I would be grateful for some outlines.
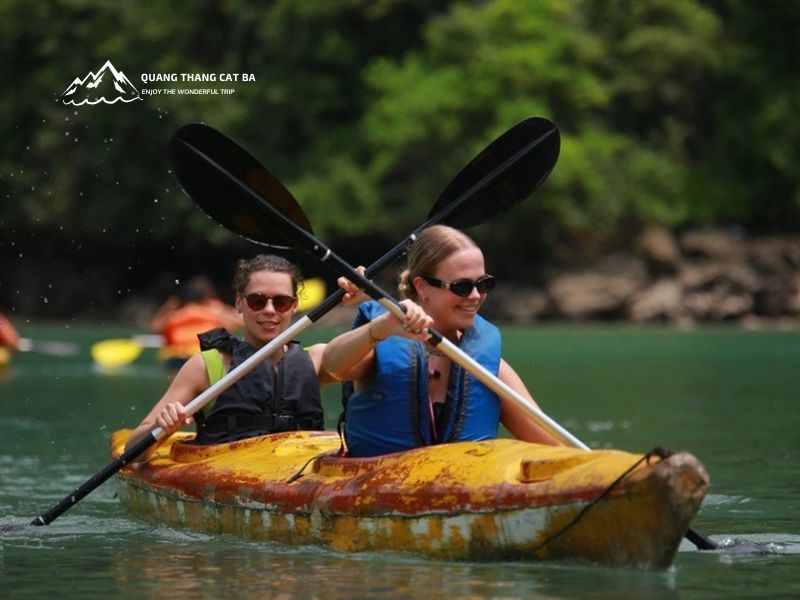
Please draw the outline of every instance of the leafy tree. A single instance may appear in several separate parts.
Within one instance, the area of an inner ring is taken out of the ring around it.
[[[47,3],[7,0],[0,4],[0,48],[3,53],[3,100],[0,106],[3,151],[0,155],[0,264],[6,280],[55,265],[63,279],[83,269],[101,278],[109,294],[124,294],[153,278],[153,265],[173,271],[216,262],[253,249],[233,239],[185,200],[168,168],[168,139],[180,124],[203,120],[231,135],[258,157],[297,195],[321,236],[355,262],[364,262],[418,225],[442,189],[473,156],[499,134],[530,114],[551,117],[563,133],[559,163],[544,187],[510,216],[474,233],[488,248],[495,272],[536,279],[550,259],[580,260],[624,245],[645,223],[674,227],[736,223],[763,231],[797,228],[800,223],[799,81],[794,64],[799,48],[800,4],[795,2],[728,0],[493,0],[479,3],[454,0],[360,0],[303,2],[276,0],[263,6],[240,0],[216,0],[112,4],[86,0],[55,0]],[[239,84],[231,96],[161,96],[129,104],[65,107],[57,98],[74,77],[98,68],[109,59],[141,88],[140,73],[254,73],[256,84]],[[19,295],[0,282],[0,303]]]
[[[629,228],[645,221],[679,225],[690,216],[687,188],[695,122],[707,115],[707,105],[697,93],[699,88],[714,86],[714,70],[720,62],[720,23],[715,14],[691,0],[654,2],[498,1],[475,5],[460,4],[425,25],[424,44],[398,60],[374,60],[365,74],[377,97],[364,115],[365,138],[372,148],[369,172],[377,179],[387,207],[410,206],[409,213],[419,214],[439,184],[462,163],[504,129],[532,113],[552,117],[563,133],[562,157],[550,180],[534,199],[515,211],[514,218],[493,225],[483,236],[503,258],[531,261],[552,246],[574,247],[576,239],[587,253],[618,244]]]

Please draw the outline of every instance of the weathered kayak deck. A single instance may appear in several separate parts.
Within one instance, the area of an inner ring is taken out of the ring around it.
[[[340,441],[334,432],[289,432],[212,446],[198,446],[188,443],[194,434],[179,433],[168,440],[147,463],[125,467],[118,476],[120,501],[129,512],[156,524],[193,528],[204,532],[233,534],[249,540],[268,540],[292,544],[322,544],[344,551],[396,551],[417,553],[439,558],[469,560],[568,560],[606,565],[661,569],[671,566],[681,540],[709,488],[707,472],[697,459],[685,452],[642,462],[608,491],[614,482],[643,456],[619,451],[586,451],[537,445],[508,439],[447,444],[366,459],[335,457]],[[111,436],[112,457],[120,455],[131,430],[120,430]]]

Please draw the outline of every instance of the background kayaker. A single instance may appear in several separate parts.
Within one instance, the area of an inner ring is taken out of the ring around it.
[[[346,383],[343,395],[345,406],[345,438],[350,456],[373,456],[436,443],[496,438],[500,422],[519,440],[557,445],[556,441],[514,403],[501,398],[425,341],[427,336],[422,330],[432,326],[531,403],[535,402],[517,373],[501,358],[501,337],[498,329],[477,314],[496,280],[486,273],[482,250],[465,234],[448,226],[436,225],[425,230],[417,237],[408,254],[406,269],[400,274],[399,289],[406,312],[403,323],[374,301],[362,303],[353,329],[331,340],[323,353],[323,366],[333,377],[353,384],[351,390]],[[364,293],[346,278],[340,278],[339,285],[346,292],[346,301],[365,299]]]
[[[7,365],[10,361],[12,351],[19,351],[19,343],[20,337],[17,331],[8,319],[0,312],[0,366]]]
[[[19,334],[7,317],[0,313],[0,347],[7,348],[13,350],[18,350],[20,337]]]
[[[244,340],[239,340],[223,329],[215,329],[201,336],[203,351],[194,355],[180,368],[167,391],[130,436],[125,448],[130,447],[157,425],[170,435],[194,419],[186,413],[185,406],[228,372],[287,329],[297,309],[297,295],[302,276],[297,267],[282,257],[271,255],[259,255],[252,259],[238,261],[233,283],[236,310],[242,315],[244,326]],[[194,416],[198,431],[196,442],[202,444],[217,443],[280,431],[305,429],[319,430],[324,428],[319,386],[334,381],[322,371],[321,360],[324,344],[315,344],[304,350],[294,341],[279,349],[266,361],[255,368]],[[152,454],[152,448],[137,459],[144,460]]]
[[[220,327],[232,332],[240,330],[243,325],[242,317],[236,308],[222,301],[218,296],[213,282],[206,275],[195,275],[182,284],[179,293],[169,296],[150,321],[150,330],[161,335],[164,339],[164,345],[160,352],[160,358],[172,368],[177,369],[191,356],[200,351],[198,334]]]

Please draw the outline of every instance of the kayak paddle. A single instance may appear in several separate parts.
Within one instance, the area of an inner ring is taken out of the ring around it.
[[[21,352],[33,352],[56,356],[73,356],[77,354],[79,350],[77,344],[70,342],[37,340],[26,338],[19,338],[17,348]]]
[[[556,126],[548,120],[534,117],[520,123],[499,137],[466,166],[442,193],[422,226],[368,268],[367,275],[373,276],[403,253],[419,231],[435,223],[446,223],[465,228],[487,221],[523,201],[547,176],[557,161],[560,145],[560,137]],[[185,406],[188,414],[193,414],[235,383],[276,350],[296,337],[340,303],[344,293],[339,289],[308,313]],[[157,426],[132,447],[102,469],[48,510],[35,518],[30,524],[35,526],[48,525],[161,439],[165,433]],[[179,163],[189,142],[183,139],[183,134],[201,129],[200,135],[207,135],[220,151],[239,158],[244,166],[255,173],[254,180],[270,180],[267,170],[236,144],[222,134],[205,125],[188,125],[177,131],[172,140],[173,164]],[[240,222],[234,212],[227,213],[233,220],[222,223],[239,235],[263,238],[263,231],[247,223],[250,218],[259,218],[246,209]],[[298,204],[284,188],[287,213],[295,215],[310,228],[309,224]],[[493,196],[498,188],[506,189],[504,202],[495,202]],[[178,175],[182,184],[197,174],[190,169]],[[216,196],[216,202],[227,202],[227,196]],[[520,182],[510,182],[511,178],[521,178]],[[0,531],[7,531],[14,526],[5,526]],[[257,238],[256,243],[265,243]]]
[[[262,188],[257,192],[238,176],[225,167],[231,163],[227,154],[210,155],[205,151],[211,146],[205,145],[207,130],[203,129],[203,135],[195,145],[181,140],[179,160],[174,161],[176,175],[184,188],[200,207],[223,224],[258,223],[259,229],[307,253],[338,274],[349,278],[399,319],[403,318],[403,308],[387,293],[347,263],[310,232],[307,217],[296,221],[293,213],[287,214],[282,211],[287,193],[281,184],[277,203],[273,203],[269,194],[277,188],[278,178],[270,176],[270,188]],[[588,450],[587,446],[465,353],[456,345],[433,329],[429,329],[429,343],[444,353],[447,357],[467,370],[494,392],[518,405],[553,437],[570,446]],[[248,227],[247,236],[257,238],[256,233]],[[230,211],[234,207],[237,219],[231,219]],[[222,204],[217,198],[226,198]],[[252,218],[243,219],[245,215]]]
[[[129,364],[137,359],[145,348],[159,348],[163,346],[163,338],[159,335],[140,335],[129,338],[119,338],[104,340],[94,343],[89,350],[94,361],[103,368],[116,368]]]
[[[326,287],[323,278],[310,278],[302,280],[301,288],[298,295],[298,303],[297,310],[300,312],[307,312],[318,306],[326,298]]]
[[[307,217],[297,218],[296,207],[290,212],[284,212],[288,192],[272,174],[262,179],[270,184],[255,190],[247,183],[248,171],[242,173],[228,154],[217,154],[213,142],[217,132],[201,125],[190,125],[179,130],[173,148],[173,161],[178,179],[191,198],[210,216],[231,230],[262,244],[277,240],[281,243],[296,247],[317,259],[333,271],[350,279],[401,320],[403,313],[401,306],[386,292],[369,280],[369,272],[363,276],[311,233]],[[431,328],[428,342],[435,346],[453,361],[467,370],[498,395],[513,402],[554,437],[570,446],[590,450],[585,444],[466,354],[457,346]],[[713,549],[717,547],[714,542],[690,528],[685,536],[700,549]],[[475,222],[474,215],[463,209],[458,215],[469,221]],[[542,178],[535,180],[537,186],[547,176],[548,170]],[[277,200],[273,204],[271,194],[275,191]],[[505,203],[501,200],[496,203],[501,207]],[[218,198],[226,198],[224,203],[219,202]]]

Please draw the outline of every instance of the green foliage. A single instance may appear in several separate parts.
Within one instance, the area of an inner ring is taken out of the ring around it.
[[[488,2],[371,0],[303,2],[280,0],[264,5],[240,0],[158,3],[103,3],[90,0],[57,0],[45,3],[9,0],[0,4],[0,49],[3,53],[2,152],[0,156],[0,228],[4,237],[53,232],[63,242],[127,247],[131,244],[229,245],[232,239],[186,201],[169,170],[167,144],[174,129],[189,121],[206,121],[239,140],[285,182],[306,208],[317,232],[331,242],[378,237],[393,243],[421,221],[437,196],[462,166],[499,134],[531,114],[551,117],[563,135],[560,162],[542,190],[508,217],[476,233],[508,267],[570,247],[588,253],[615,247],[644,224],[655,223],[673,227],[734,222],[767,230],[800,226],[800,83],[794,62],[800,51],[800,3],[690,0],[493,0]],[[173,96],[114,106],[65,107],[57,98],[73,77],[98,68],[109,59],[128,73],[243,72],[256,74],[257,84],[239,86],[233,96]]]
[[[684,224],[691,215],[689,191],[691,136],[708,107],[697,92],[713,84],[715,68],[720,64],[719,19],[692,0],[655,2],[499,1],[475,5],[456,5],[449,13],[426,24],[424,45],[396,61],[376,61],[366,73],[368,82],[377,95],[365,114],[366,135],[387,204],[398,203],[410,185],[417,189],[415,214],[419,213],[434,189],[435,166],[420,173],[420,165],[445,164],[453,148],[468,148],[472,154],[508,126],[531,114],[542,114],[554,118],[564,134],[561,158],[545,192],[515,211],[516,218],[491,226],[498,241],[521,235],[541,240],[545,246],[593,238],[590,248],[619,242],[620,229],[631,223],[655,222],[672,226]]]

